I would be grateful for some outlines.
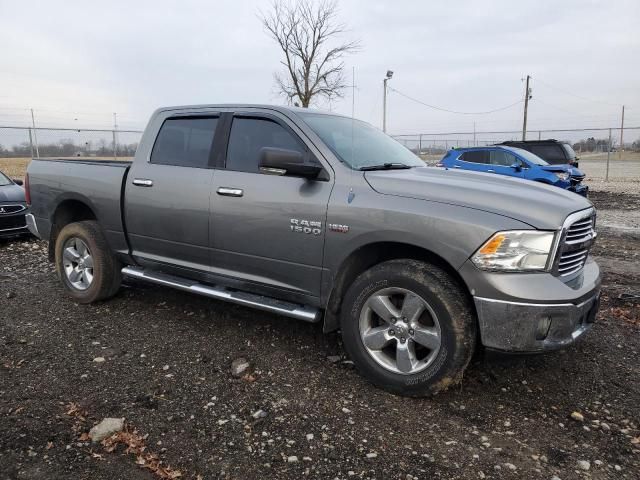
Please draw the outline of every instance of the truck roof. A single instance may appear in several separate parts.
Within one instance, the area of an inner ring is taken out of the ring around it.
[[[226,104],[200,104],[162,107],[158,108],[154,113],[176,110],[195,109],[213,109],[217,108],[230,109],[242,109],[251,108],[268,109],[283,113],[291,112],[292,113],[309,113],[340,116],[350,118],[345,115],[318,109],[289,106],[262,104],[230,103]]]

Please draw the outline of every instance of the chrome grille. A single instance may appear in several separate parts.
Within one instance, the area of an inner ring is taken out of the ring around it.
[[[589,251],[596,237],[595,226],[595,212],[592,208],[591,210],[574,214],[567,219],[569,223],[565,225],[559,247],[555,269],[559,276],[568,276],[578,272],[583,268],[588,257]]]
[[[4,217],[0,217],[0,232],[6,230],[13,230],[27,227],[26,226],[26,220],[24,215],[14,215],[16,216]]]
[[[588,249],[583,249],[575,252],[563,253],[560,258],[558,265],[558,272],[562,275],[569,275],[576,272],[581,269],[586,261],[588,254]]]

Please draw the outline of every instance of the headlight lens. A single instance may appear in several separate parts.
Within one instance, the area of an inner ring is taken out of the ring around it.
[[[564,181],[568,180],[570,176],[569,173],[565,172],[554,172],[555,176],[559,179],[563,181]]]
[[[473,263],[482,270],[515,271],[542,271],[546,270],[550,252],[552,247],[555,233],[529,230],[521,231],[505,231],[494,234],[472,257]]]

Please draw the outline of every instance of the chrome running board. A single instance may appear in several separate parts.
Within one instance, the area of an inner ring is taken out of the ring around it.
[[[201,295],[216,299],[254,308],[314,323],[320,320],[319,310],[312,307],[295,304],[264,296],[225,288],[225,287],[205,285],[185,278],[157,272],[152,272],[136,267],[124,267],[121,272],[127,276]]]

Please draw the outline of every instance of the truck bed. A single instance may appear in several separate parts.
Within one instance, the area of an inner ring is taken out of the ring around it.
[[[32,161],[47,162],[57,162],[79,164],[95,165],[112,166],[116,167],[125,168],[131,165],[132,160],[118,160],[98,159],[76,158],[65,158],[62,157],[58,158],[33,158]]]
[[[28,172],[32,204],[32,213],[36,218],[40,234],[45,238],[49,238],[52,223],[56,214],[56,208],[65,202],[81,202],[89,207],[99,222],[111,247],[116,251],[124,253],[128,251],[124,229],[121,206],[123,187],[132,162],[95,159],[61,159],[33,159],[28,168]]]

